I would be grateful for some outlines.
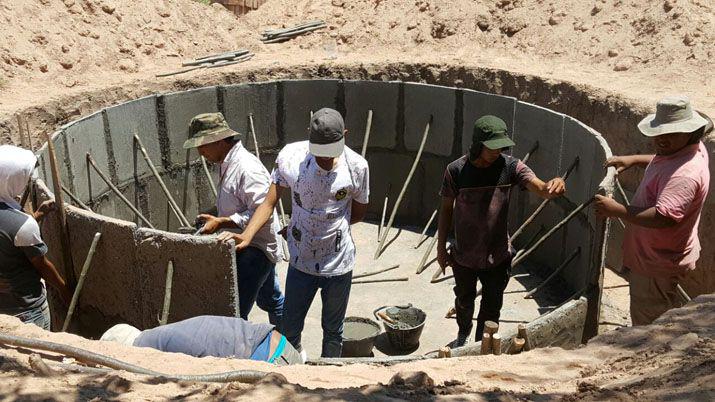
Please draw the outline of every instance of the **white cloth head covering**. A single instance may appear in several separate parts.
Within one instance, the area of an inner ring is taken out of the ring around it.
[[[135,339],[141,334],[140,330],[130,325],[126,324],[117,324],[112,327],[103,334],[100,340],[105,341],[111,341],[120,343],[129,346],[133,346]]]
[[[4,202],[11,207],[20,210],[21,208],[17,199],[22,195],[33,172],[37,163],[37,159],[33,152],[19,147],[8,145],[0,145],[0,202]]]

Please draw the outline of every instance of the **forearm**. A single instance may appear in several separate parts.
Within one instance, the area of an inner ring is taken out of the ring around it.
[[[273,211],[275,207],[275,203],[271,203],[269,200],[265,200],[262,204],[260,204],[251,217],[243,232],[245,234],[250,236],[254,236],[266,223],[272,217]]]
[[[637,166],[645,168],[651,161],[655,155],[650,154],[642,154],[640,155],[632,155],[628,156],[631,166]]]
[[[57,289],[62,290],[66,290],[66,284],[65,280],[61,277],[54,264],[44,257],[40,257],[35,261],[33,261],[33,265],[43,279],[52,286]]]
[[[452,224],[453,210],[453,200],[449,199],[450,200],[443,200],[440,210],[439,214],[437,240],[438,247],[446,247],[446,243],[448,235],[451,229]]]
[[[671,227],[677,223],[669,218],[663,216],[658,213],[655,207],[643,208],[644,207],[627,206],[621,205],[615,216],[635,225],[650,228],[664,228]]]

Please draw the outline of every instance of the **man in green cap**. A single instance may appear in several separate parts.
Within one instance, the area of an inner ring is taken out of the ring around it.
[[[184,149],[197,148],[198,152],[210,162],[219,164],[219,181],[217,190],[216,215],[202,214],[197,217],[197,221],[203,222],[201,233],[210,234],[220,230],[237,233],[241,233],[258,207],[265,199],[270,186],[270,175],[259,159],[243,147],[241,141],[237,138],[240,134],[230,129],[221,113],[206,113],[195,116],[190,123],[189,139],[184,142]],[[236,254],[240,318],[247,320],[254,303],[269,314],[269,321],[274,325],[281,326],[284,298],[276,279],[275,263],[283,257],[278,244],[277,232],[281,231],[275,209],[267,221],[260,227],[249,246]]]
[[[489,320],[498,323],[503,300],[503,294],[508,282],[513,252],[507,230],[507,222],[509,195],[512,187],[517,184],[544,198],[555,198],[565,193],[565,184],[562,178],[554,178],[547,182],[542,181],[522,161],[502,152],[516,144],[509,138],[506,123],[498,117],[488,115],[482,117],[475,122],[471,146],[468,154],[448,164],[440,193],[442,200],[439,218],[438,239],[438,263],[443,270],[448,266],[452,266],[455,282],[455,309],[459,331],[454,346],[463,346],[469,338],[475,306],[477,280],[482,283],[482,296],[474,340],[481,341],[485,322]],[[446,248],[447,237],[454,223],[454,242],[450,251]]]

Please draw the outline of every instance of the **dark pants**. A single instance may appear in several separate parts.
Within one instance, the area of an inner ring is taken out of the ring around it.
[[[275,274],[275,263],[271,262],[262,250],[254,247],[248,247],[237,254],[237,267],[240,317],[246,320],[255,302],[260,308],[268,313],[270,323],[278,327],[280,332],[283,313],[284,298]]]
[[[307,274],[289,266],[286,282],[286,305],[284,317],[283,333],[287,339],[298,351],[302,351],[301,336],[306,316],[318,289],[321,289],[322,310],[321,317],[321,323],[323,331],[322,350],[321,357],[340,357],[342,350],[343,323],[345,316],[351,287],[352,271],[342,275],[331,277],[324,277]]]
[[[479,312],[477,318],[477,326],[475,334],[475,341],[481,341],[486,321],[499,322],[500,312],[503,302],[503,295],[509,279],[511,261],[508,259],[503,263],[493,268],[480,270],[454,265],[453,270],[455,282],[454,292],[456,297],[455,304],[456,316],[460,337],[467,337],[471,331],[475,305],[477,281],[482,283],[482,292]]]

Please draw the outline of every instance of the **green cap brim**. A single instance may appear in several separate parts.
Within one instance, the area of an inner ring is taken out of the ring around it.
[[[190,138],[185,141],[183,145],[183,149],[187,149],[196,148],[202,145],[210,143],[216,142],[223,139],[234,136],[238,135],[240,134],[230,129],[221,128],[214,132],[207,134]]]
[[[492,140],[483,141],[482,144],[489,149],[494,150],[512,147],[516,144],[508,137],[505,135],[500,138],[490,139]]]

